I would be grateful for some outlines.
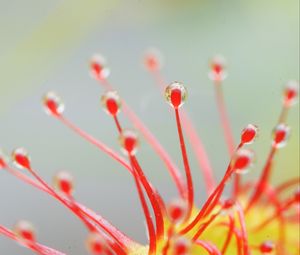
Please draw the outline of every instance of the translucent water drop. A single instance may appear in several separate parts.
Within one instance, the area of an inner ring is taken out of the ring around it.
[[[137,134],[135,131],[128,129],[124,129],[121,134],[119,138],[119,142],[122,150],[125,155],[134,155],[137,153],[139,144],[139,139]]]
[[[236,203],[234,199],[226,199],[221,203],[222,205],[222,212],[221,210],[222,215],[228,215],[230,213],[235,211]]]
[[[271,241],[266,241],[262,243],[259,248],[261,253],[264,254],[271,254],[274,250],[275,246],[273,242]]]
[[[233,170],[238,174],[243,174],[247,173],[249,169],[253,164],[254,159],[254,155],[253,151],[246,149],[239,149],[234,156],[232,164],[233,164]]]
[[[144,59],[144,63],[147,69],[148,69],[151,71],[155,71],[161,69],[163,65],[163,57],[161,53],[158,49],[154,48],[150,48],[145,52]]]
[[[176,237],[173,244],[173,253],[171,254],[178,255],[185,255],[190,254],[191,246],[192,246],[191,242],[187,238],[181,237]]]
[[[55,116],[59,116],[63,113],[65,108],[64,104],[60,98],[53,92],[48,92],[43,98],[43,100],[44,108],[47,114]]]
[[[187,90],[185,86],[182,83],[178,82],[173,82],[165,88],[165,97],[167,101],[170,105],[176,109],[180,107],[184,104],[187,99]]]
[[[258,127],[252,124],[248,124],[242,131],[241,136],[241,143],[245,144],[249,144],[253,143],[258,134]]]
[[[13,161],[18,168],[23,169],[30,169],[30,158],[27,152],[24,148],[16,148],[12,153],[12,157]]]
[[[210,61],[210,65],[209,78],[214,81],[222,81],[226,79],[227,75],[226,66],[226,62],[225,58],[221,55],[217,55]]]
[[[27,221],[22,220],[18,222],[14,225],[13,231],[18,238],[22,241],[29,242],[35,242],[36,240],[36,235],[34,226],[29,222]]]
[[[116,116],[118,113],[121,107],[121,100],[117,92],[115,91],[107,91],[101,98],[101,103],[103,107],[107,113],[113,116]]]
[[[7,166],[8,158],[0,148],[0,169],[2,169],[6,167]]]
[[[90,73],[93,78],[102,80],[108,78],[110,72],[109,68],[106,67],[106,59],[102,56],[98,54],[92,57],[90,63]]]
[[[282,147],[286,146],[288,139],[290,135],[290,128],[285,124],[281,123],[274,128],[273,133],[273,143],[272,143],[274,147],[278,148],[282,148]]]
[[[183,222],[187,213],[188,209],[186,201],[185,201],[181,199],[177,199],[170,202],[167,208],[168,215],[170,220],[175,224],[177,224]]]
[[[93,255],[106,255],[107,253],[107,249],[105,241],[98,233],[93,233],[90,233],[86,241],[86,247],[89,253]]]
[[[296,104],[297,100],[298,100],[299,88],[299,82],[295,80],[292,80],[288,82],[285,87],[283,97],[283,102],[285,105],[285,106],[289,107],[295,104]]]
[[[66,195],[71,196],[73,192],[74,188],[74,179],[72,175],[68,172],[64,171],[60,171],[55,175],[53,180],[54,182],[54,187],[59,191],[66,194]]]

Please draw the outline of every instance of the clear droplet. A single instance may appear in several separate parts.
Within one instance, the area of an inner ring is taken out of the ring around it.
[[[227,199],[223,200],[221,204],[222,208],[222,212],[221,210],[222,215],[227,215],[235,211],[236,204],[235,200],[231,199]]]
[[[163,57],[161,53],[158,49],[154,48],[150,48],[145,52],[144,59],[144,63],[147,69],[148,69],[151,71],[156,71],[162,68],[163,64]]]
[[[60,98],[53,92],[48,92],[43,98],[43,100],[44,108],[47,114],[55,116],[59,116],[63,113],[65,108],[64,104]]]
[[[173,250],[172,254],[175,255],[185,255],[190,254],[192,245],[189,239],[185,238],[186,237],[176,236],[174,240],[172,246],[173,246],[172,249]]]
[[[16,148],[12,153],[12,159],[14,163],[18,168],[23,169],[30,169],[30,158],[28,152],[23,148]]]
[[[90,73],[93,78],[102,80],[108,78],[109,74],[110,76],[110,71],[108,67],[107,69],[106,63],[106,59],[101,55],[99,54],[92,56],[90,63]]]
[[[121,100],[117,92],[115,91],[107,91],[101,98],[101,103],[103,107],[107,113],[113,116],[117,115],[120,110],[121,106]]]
[[[6,167],[8,162],[8,158],[6,154],[0,149],[0,169],[2,169]]]
[[[172,83],[166,87],[165,92],[165,97],[167,101],[170,105],[176,109],[180,107],[184,104],[187,99],[187,90],[185,86],[180,82],[176,82],[178,81]]]
[[[137,134],[135,131],[128,129],[124,129],[121,134],[119,138],[119,142],[122,150],[125,155],[134,155],[137,153],[139,144],[139,139]]]
[[[234,156],[232,164],[233,170],[238,174],[246,174],[249,170],[249,168],[253,165],[254,157],[254,152],[250,150],[246,149],[239,149]]]
[[[30,222],[23,220],[21,220],[16,223],[13,229],[13,231],[18,238],[22,241],[27,242],[35,242],[36,240],[36,232],[34,227]]]
[[[290,135],[290,128],[285,124],[281,123],[274,128],[273,133],[273,143],[272,143],[274,147],[278,148],[282,148],[285,146],[286,146],[288,139]]]
[[[274,243],[273,242],[268,240],[268,241],[263,242],[260,246],[259,248],[261,253],[265,255],[270,254],[274,251],[275,247]]]
[[[106,255],[107,253],[107,247],[104,239],[97,233],[93,232],[94,233],[90,233],[86,241],[86,247],[89,253],[93,255]]]
[[[257,126],[252,124],[248,124],[242,131],[241,136],[241,142],[244,144],[249,144],[253,143],[258,134],[258,128]]]
[[[186,201],[185,201],[182,199],[178,199],[171,201],[168,206],[167,209],[169,217],[170,220],[175,224],[177,224],[183,222],[186,216],[188,209]]]
[[[295,80],[292,80],[288,82],[285,87],[284,92],[283,98],[283,102],[286,107],[290,107],[295,104],[297,103],[299,91],[299,82]]]
[[[216,55],[210,62],[210,66],[209,77],[211,80],[216,81],[216,82],[225,80],[227,77],[226,65],[226,61],[224,57],[221,55]]]
[[[55,189],[69,196],[71,196],[74,190],[74,179],[72,175],[69,172],[65,171],[60,171],[55,175],[53,180]]]

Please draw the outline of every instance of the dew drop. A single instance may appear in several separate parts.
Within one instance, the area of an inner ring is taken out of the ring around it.
[[[187,205],[185,201],[181,199],[177,199],[170,202],[167,208],[168,216],[169,214],[169,219],[175,224],[181,223],[184,220],[188,210]]]
[[[101,103],[103,107],[107,113],[113,116],[116,116],[118,113],[121,107],[121,100],[117,92],[115,91],[107,91],[101,98]]]
[[[43,100],[44,108],[47,114],[55,116],[59,116],[63,113],[65,108],[64,104],[60,98],[53,92],[48,92],[43,98]]]
[[[272,143],[275,148],[281,148],[285,146],[286,146],[288,139],[290,135],[290,128],[285,124],[281,123],[274,128],[273,133],[273,143]]]
[[[106,244],[102,237],[98,234],[94,232],[92,233],[90,233],[86,241],[86,247],[89,253],[93,255],[106,255],[107,253],[107,249]]]
[[[176,109],[177,109],[183,105],[187,99],[187,90],[185,86],[182,83],[178,82],[172,82],[171,84],[166,87],[165,93],[165,97],[167,101],[170,105]]]
[[[110,72],[109,68],[106,67],[106,59],[102,56],[98,54],[92,57],[90,63],[90,73],[93,78],[103,80],[109,77]]]
[[[275,247],[273,242],[271,241],[266,241],[262,243],[259,248],[262,254],[271,254],[273,251]]]
[[[232,212],[234,212],[236,204],[235,200],[231,199],[224,199],[226,200],[222,201],[222,207],[221,211],[222,215],[227,215]]]
[[[150,48],[145,52],[144,59],[144,63],[147,69],[148,69],[151,71],[156,71],[162,68],[163,64],[163,57],[161,53],[158,49],[154,48]]]
[[[283,102],[286,107],[289,107],[295,104],[296,104],[298,98],[299,90],[299,82],[295,80],[290,80],[286,85],[283,94]]]
[[[233,160],[233,170],[238,174],[246,174],[251,166],[252,166],[254,159],[254,155],[253,151],[246,149],[238,149],[236,153]]]
[[[6,168],[8,160],[7,156],[6,155],[1,149],[0,152],[0,169]]]
[[[191,242],[186,238],[182,237],[178,237],[174,240],[173,249],[173,254],[176,255],[185,255],[190,254],[191,244]]]
[[[55,189],[69,196],[71,196],[73,192],[74,188],[74,179],[72,175],[68,172],[64,171],[60,171],[55,175],[53,180]]]
[[[210,62],[210,67],[209,78],[214,81],[221,81],[225,80],[227,76],[226,67],[226,62],[225,58],[221,55],[216,55]]]
[[[18,168],[23,169],[29,169],[31,168],[30,163],[30,158],[27,152],[24,148],[16,148],[12,153],[12,157],[13,161]]]
[[[139,139],[137,134],[135,131],[128,129],[124,129],[121,134],[119,138],[119,142],[122,150],[125,155],[134,155],[137,153],[139,144]]]
[[[35,242],[36,240],[36,238],[35,229],[31,223],[27,221],[22,220],[18,222],[14,225],[13,231],[18,238],[22,241],[31,242]]]
[[[252,124],[248,124],[242,131],[241,136],[241,143],[244,144],[249,144],[253,143],[258,134],[258,127]]]

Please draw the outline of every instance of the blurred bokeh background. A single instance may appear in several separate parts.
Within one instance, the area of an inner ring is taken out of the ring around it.
[[[186,107],[193,119],[208,151],[218,180],[224,172],[228,158],[214,99],[213,88],[207,76],[209,57],[221,52],[228,60],[229,76],[224,85],[225,96],[236,141],[238,141],[240,131],[247,123],[256,123],[260,128],[260,136],[253,147],[257,153],[256,167],[244,178],[255,178],[267,156],[270,145],[270,134],[280,112],[282,87],[288,79],[299,79],[299,0],[259,0],[246,1],[234,0],[223,1],[217,0],[105,0],[54,0],[50,1],[32,0],[0,0],[0,146],[8,152],[19,146],[26,147],[30,153],[34,166],[47,181],[51,182],[52,176],[59,170],[68,170],[76,177],[76,198],[96,210],[129,235],[142,242],[146,240],[143,218],[132,179],[119,165],[42,112],[41,96],[49,90],[54,90],[63,98],[66,105],[66,115],[84,129],[118,150],[117,136],[112,121],[100,108],[99,101],[102,90],[88,75],[88,59],[95,53],[99,52],[106,56],[112,71],[111,81],[181,166],[174,118],[157,89],[152,78],[142,66],[143,51],[150,46],[158,47],[165,56],[164,75],[168,81],[179,80],[185,82],[189,90],[189,98]],[[0,224],[10,227],[19,219],[29,219],[38,227],[39,241],[73,255],[86,254],[83,243],[87,232],[79,221],[57,202],[2,171],[0,175]],[[292,128],[292,135],[288,146],[279,152],[274,170],[273,183],[278,182],[299,174],[299,106],[291,110],[288,121]],[[163,165],[147,144],[143,142],[138,156],[148,176],[167,199],[174,197],[176,192]],[[7,239],[0,237],[0,254],[32,254]],[[203,181],[193,157],[191,157],[193,172],[197,188],[197,197],[199,205],[203,200]],[[131,125],[122,117],[126,127]]]

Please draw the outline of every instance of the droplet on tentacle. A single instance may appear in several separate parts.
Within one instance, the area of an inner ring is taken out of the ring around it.
[[[30,162],[30,158],[27,151],[23,148],[16,148],[12,153],[12,157],[13,161],[18,168],[23,169],[30,169],[31,166]]]
[[[60,98],[53,92],[48,92],[43,98],[43,100],[44,108],[47,114],[55,116],[59,116],[63,113],[65,108],[64,104]]]
[[[144,63],[147,69],[148,69],[151,71],[156,71],[162,68],[163,64],[163,57],[161,53],[158,49],[154,48],[150,48],[145,52],[144,59]]]
[[[68,172],[64,171],[60,171],[55,175],[53,180],[54,182],[54,186],[56,189],[57,190],[69,196],[71,196],[73,192],[74,188],[74,179],[72,175]]]
[[[217,55],[211,60],[210,65],[210,67],[209,78],[214,81],[219,82],[225,80],[227,76],[226,66],[226,62],[225,58],[221,55]]]
[[[22,241],[27,242],[35,242],[36,240],[36,236],[35,229],[31,223],[27,221],[22,220],[18,222],[14,225],[13,231],[18,238]]]
[[[120,110],[121,106],[121,100],[117,92],[115,91],[107,91],[101,98],[101,103],[103,107],[107,113],[113,116],[116,116]]]
[[[138,150],[139,143],[139,139],[137,133],[134,131],[129,129],[124,129],[119,137],[119,141],[122,150],[125,155],[129,155],[128,154],[132,156],[136,154]]]
[[[234,212],[235,210],[236,204],[235,200],[231,199],[225,199],[225,200],[221,202],[222,209],[221,213],[224,215],[228,215],[230,212]]]
[[[290,80],[286,85],[284,89],[283,96],[283,102],[286,107],[290,107],[295,104],[296,104],[298,98],[299,90],[299,82],[295,80]]]
[[[273,133],[273,143],[272,143],[274,147],[278,148],[282,148],[283,147],[287,144],[288,139],[290,135],[290,128],[285,124],[281,123],[274,128]]]
[[[241,143],[244,144],[249,144],[253,143],[258,134],[258,127],[252,124],[248,124],[242,131],[241,136]]]
[[[107,69],[106,62],[106,61],[104,57],[98,54],[92,57],[90,63],[90,73],[93,78],[102,80],[108,78],[110,71],[108,67]]]
[[[86,241],[86,247],[90,254],[95,255],[106,255],[107,253],[107,249],[105,241],[99,234],[92,232],[94,233],[90,233]]]
[[[274,250],[275,246],[273,242],[271,241],[267,241],[263,242],[260,246],[259,249],[262,254],[271,254]]]
[[[167,101],[170,105],[176,109],[177,109],[183,105],[187,99],[187,90],[185,86],[182,83],[178,82],[173,82],[165,88],[165,97]]]
[[[188,210],[186,201],[185,201],[181,199],[177,199],[170,202],[167,208],[169,219],[170,219],[172,223],[177,224],[183,222],[186,216]]]
[[[187,239],[183,237],[176,237],[173,243],[173,249],[172,247],[173,253],[171,254],[178,255],[185,255],[190,254],[191,246],[191,242]]]
[[[6,168],[8,162],[8,158],[7,157],[1,149],[0,150],[0,169]]]
[[[249,169],[253,164],[254,159],[254,155],[253,151],[246,149],[239,149],[234,156],[232,163],[232,166],[235,173],[239,174],[243,174],[247,173]]]

